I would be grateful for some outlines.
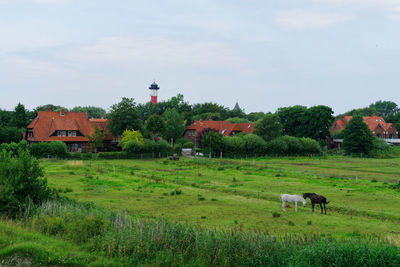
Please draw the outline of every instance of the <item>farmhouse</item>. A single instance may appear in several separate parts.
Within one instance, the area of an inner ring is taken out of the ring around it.
[[[97,126],[101,130],[105,130],[107,134],[104,139],[103,148],[106,149],[116,142],[107,128],[108,119],[88,119],[86,112],[66,112],[62,110],[59,112],[53,112],[50,108],[46,111],[39,111],[37,116],[27,127],[24,139],[31,145],[32,143],[43,142],[62,141],[66,143],[68,152],[84,152],[91,151],[88,136],[92,136]]]
[[[391,123],[386,123],[382,116],[371,115],[373,116],[365,116],[362,118],[372,132],[374,136],[385,139],[386,143],[396,144],[400,144],[399,134],[395,126]],[[333,124],[330,129],[330,133],[333,135],[336,132],[344,130],[347,125],[352,118],[352,116],[343,116],[342,118],[335,120]],[[342,139],[334,139],[333,142],[335,147],[341,148]]]
[[[211,121],[196,120],[194,123],[187,127],[184,133],[184,139],[194,142],[198,146],[199,141],[196,137],[205,129],[210,128],[215,130],[219,133],[225,136],[232,136],[242,132],[248,133],[252,133],[254,129],[254,123],[232,123],[228,121]]]

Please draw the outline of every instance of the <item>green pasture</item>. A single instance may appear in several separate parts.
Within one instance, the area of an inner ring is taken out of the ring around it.
[[[326,158],[270,158],[225,160],[193,159],[182,159],[178,161],[161,160],[117,160],[65,161],[45,160],[41,161],[50,186],[59,190],[59,192],[71,198],[83,201],[91,201],[114,210],[126,211],[133,217],[162,218],[172,222],[198,224],[211,229],[241,229],[245,231],[260,231],[273,235],[302,234],[341,238],[376,238],[400,245],[400,189],[398,183],[400,179],[400,159],[364,159],[341,157]],[[281,209],[279,195],[284,193],[301,195],[306,192],[314,192],[325,196],[328,200],[327,215],[321,215],[319,205],[312,214],[309,199],[305,209],[299,204],[299,210],[296,214],[293,206],[287,208],[285,213]]]

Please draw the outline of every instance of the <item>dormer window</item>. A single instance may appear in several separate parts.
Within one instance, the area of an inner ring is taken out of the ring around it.
[[[64,131],[60,130],[62,131],[57,131],[57,136],[59,136],[63,137],[67,136],[66,133],[67,135],[67,131]]]
[[[33,138],[34,136],[33,130],[28,130],[28,134],[27,132],[28,138]]]
[[[68,135],[66,136],[76,137],[77,135],[77,131],[68,131]]]

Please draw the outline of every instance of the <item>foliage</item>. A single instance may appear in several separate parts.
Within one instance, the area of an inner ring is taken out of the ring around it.
[[[124,144],[123,149],[125,151],[129,153],[135,154],[138,153],[142,152],[143,148],[143,143],[141,143],[138,141],[134,139]]]
[[[222,135],[213,131],[211,131],[202,136],[201,142],[201,146],[203,149],[204,153],[212,153],[217,154],[223,151],[223,144]]]
[[[344,137],[344,131],[342,130],[335,132],[332,137],[334,138],[332,139],[343,139]]]
[[[236,117],[232,117],[225,120],[228,121],[232,123],[247,123],[251,122],[249,120],[245,118]]]
[[[369,108],[371,108],[375,109],[377,113],[376,114],[383,117],[384,118],[386,122],[393,122],[393,119],[396,114],[400,111],[396,103],[395,103],[391,101],[384,101],[380,100],[370,105]]]
[[[21,139],[22,135],[20,129],[14,126],[3,126],[5,127],[0,127],[0,143],[4,143],[19,142]]]
[[[192,150],[195,146],[194,142],[188,141],[182,144],[182,148],[192,148]]]
[[[133,141],[137,142],[138,144],[143,145],[144,142],[142,134],[138,131],[132,130],[125,130],[122,134],[120,142],[119,141],[118,146],[122,147],[123,150],[125,150],[128,144],[129,143]]]
[[[220,120],[221,118],[222,120],[228,118],[228,111],[229,109],[221,105],[216,104],[216,103],[207,102],[205,103],[197,104],[193,105],[192,110],[192,114],[194,115],[198,115],[206,113],[212,113],[216,114],[217,112],[220,116]]]
[[[318,155],[322,153],[321,147],[317,141],[313,139],[309,138],[301,138],[289,136],[283,136],[270,141],[267,145],[267,150],[268,154],[275,155],[290,155],[294,156],[299,155]]]
[[[392,147],[385,142],[382,138],[374,137],[373,142],[373,148],[370,150],[368,155],[371,157],[378,158],[388,157],[393,156],[391,155],[395,153],[392,153],[393,151]]]
[[[27,112],[24,106],[20,103],[17,103],[19,104],[15,107],[13,116],[12,121],[12,123],[15,127],[20,128],[25,128],[28,124],[29,123],[28,121]]]
[[[271,236],[265,233],[247,233],[239,230],[229,231],[211,230],[168,222],[164,220],[147,220],[140,218],[133,219],[125,213],[114,213],[93,205],[69,201],[63,202],[48,202],[41,206],[32,220],[32,227],[36,230],[51,236],[55,236],[79,244],[85,243],[89,250],[97,253],[102,252],[107,256],[114,258],[127,258],[131,259],[130,265],[154,265],[159,264],[165,266],[187,266],[193,263],[197,266],[297,266],[316,266],[374,266],[378,265],[395,266],[399,264],[399,247],[374,242],[366,243],[358,241],[336,241],[331,238],[312,239],[308,241],[306,237],[293,236],[272,241]],[[200,194],[197,199],[207,201]],[[290,221],[293,228],[297,226],[294,222]],[[274,220],[280,220],[278,215]]]
[[[125,98],[124,96],[120,102],[111,106],[111,111],[109,115],[109,122],[108,126],[113,135],[114,136],[118,136],[122,134],[126,130],[131,130],[142,131],[142,121],[141,116],[135,102],[133,98]]]
[[[166,127],[162,117],[161,116],[157,114],[152,114],[148,119],[145,126],[146,129],[150,134],[153,140],[159,139],[157,138],[161,136],[162,136],[166,129]]]
[[[257,135],[253,134],[248,134],[244,136],[243,137],[243,141],[244,139],[246,153],[250,155],[264,155],[265,153],[266,143],[262,138]]]
[[[72,109],[71,112],[86,112],[88,118],[106,118],[106,112],[103,108],[99,107],[91,106],[77,106]]]
[[[13,216],[22,211],[26,208],[26,204],[31,201],[34,204],[40,204],[49,197],[50,191],[47,185],[47,180],[39,178],[43,176],[42,168],[39,166],[39,162],[35,158],[31,156],[27,150],[20,149],[16,155],[4,150],[0,152],[0,214]]]
[[[33,143],[31,147],[31,154],[37,158],[44,158],[50,156],[50,157],[65,158],[67,157],[67,147],[65,143],[61,141],[56,141],[52,142],[47,142]]]
[[[358,155],[362,154],[367,155],[373,148],[373,142],[374,138],[371,131],[363,120],[362,116],[354,116],[349,122],[344,131],[343,150],[348,154],[353,154]]]
[[[203,137],[204,136],[210,132],[213,132],[218,133],[218,131],[216,129],[212,128],[204,128],[203,130],[196,135],[196,143],[201,149],[202,145],[202,141]]]
[[[221,114],[216,112],[214,113],[210,112],[206,112],[206,113],[199,114],[192,117],[193,120],[211,120],[218,121],[222,120],[222,118]]]
[[[95,125],[95,130],[91,136],[86,136],[89,140],[90,145],[94,148],[96,154],[99,148],[103,147],[104,138],[107,136],[107,132],[101,129],[100,129],[98,125]]]
[[[16,155],[18,154],[20,150],[28,150],[28,146],[26,141],[24,140],[23,140],[18,143],[12,142],[8,144],[6,143],[1,144],[0,147],[0,151],[5,150],[6,152],[10,152],[12,155]]]
[[[185,130],[184,120],[183,116],[179,114],[177,110],[175,108],[171,109],[167,109],[162,116],[165,122],[165,131],[163,136],[165,140],[170,141],[171,139],[173,140],[177,140],[182,137],[183,134]]]
[[[245,155],[246,151],[246,143],[242,137],[238,136],[223,136],[223,142],[224,150],[225,154],[234,155]]]
[[[330,134],[329,130],[334,119],[332,110],[330,107],[319,105],[321,106],[315,106],[308,109],[303,106],[295,106],[291,107],[279,108],[277,112],[283,126],[283,134],[291,136],[300,137],[307,137],[312,138],[323,143]]]
[[[280,122],[280,119],[278,115],[269,113],[270,114],[267,114],[260,120],[255,123],[254,133],[256,134],[268,142],[282,135],[283,126]]]
[[[252,112],[247,115],[247,119],[252,122],[255,122],[262,119],[264,117],[265,113],[263,112]]]

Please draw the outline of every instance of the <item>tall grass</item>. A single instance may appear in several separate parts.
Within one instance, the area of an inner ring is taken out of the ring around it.
[[[36,209],[33,216],[27,219],[32,228],[46,234],[59,237],[80,244],[84,244],[91,251],[102,252],[111,257],[117,257],[128,258],[132,265],[142,264],[147,265],[178,266],[184,265],[195,266],[208,266],[212,265],[227,266],[346,266],[350,265],[361,266],[374,266],[378,265],[393,266],[400,266],[400,248],[374,241],[364,242],[324,239],[313,237],[288,236],[277,241],[266,233],[247,233],[239,230],[233,231],[214,231],[201,228],[197,226],[172,223],[161,220],[151,220],[139,218],[133,219],[125,213],[116,213],[97,206],[64,199],[48,202]]]

